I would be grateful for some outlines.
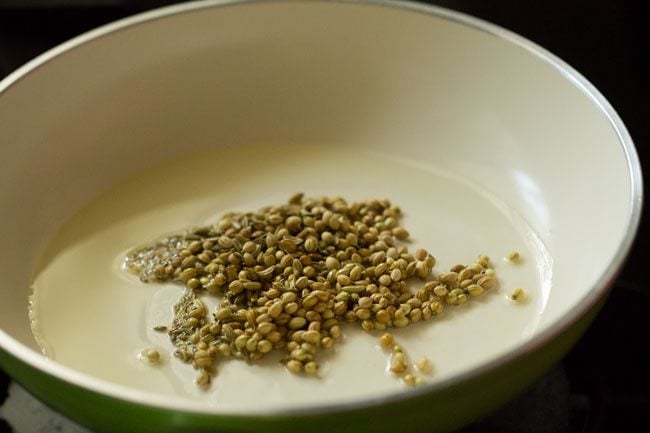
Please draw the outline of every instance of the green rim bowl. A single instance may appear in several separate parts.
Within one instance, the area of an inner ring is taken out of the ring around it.
[[[0,365],[19,383],[49,406],[94,431],[193,432],[403,431],[451,431],[498,407],[541,375],[571,348],[597,313],[630,248],[639,223],[642,193],[641,169],[632,140],[614,109],[584,77],[546,50],[517,35],[482,20],[441,8],[400,1],[367,0],[359,1],[205,1],[185,3],[137,15],[88,32],[41,55],[0,82],[0,237],[6,242],[0,263]],[[246,413],[211,410],[179,398],[168,398],[92,377],[42,356],[29,329],[28,293],[34,266],[47,241],[72,214],[121,179],[176,155],[207,150],[216,142],[236,146],[252,143],[331,143],[342,146],[375,147],[382,152],[440,166],[463,175],[515,211],[547,254],[535,330],[509,349],[473,367],[413,389],[358,400],[265,411],[254,406]]]

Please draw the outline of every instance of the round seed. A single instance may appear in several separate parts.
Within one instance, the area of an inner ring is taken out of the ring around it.
[[[485,292],[484,288],[480,285],[474,284],[467,286],[467,290],[470,295],[476,297],[480,296]]]
[[[375,318],[378,322],[386,324],[390,321],[390,315],[387,310],[383,309],[381,309],[375,314]]]
[[[341,337],[341,328],[337,325],[333,325],[329,330],[330,334],[332,338],[337,339]]]
[[[417,370],[421,372],[421,373],[428,374],[432,371],[432,366],[430,361],[427,357],[423,356],[417,361],[416,366]]]
[[[327,256],[325,263],[325,267],[330,270],[335,270],[340,268],[340,265],[338,260],[334,257],[329,256],[328,258]]]
[[[481,286],[485,289],[488,290],[494,288],[496,285],[496,278],[495,278],[491,275],[487,275],[477,280],[477,284]]]
[[[409,373],[404,375],[403,380],[404,383],[409,386],[414,386],[416,383],[416,377]]]
[[[148,362],[153,364],[154,363],[158,363],[160,360],[160,355],[158,351],[150,348],[151,349],[145,349],[141,354],[144,359]]]
[[[319,366],[316,362],[312,361],[306,363],[304,367],[305,371],[306,374],[313,375],[317,374],[319,367]]]
[[[369,297],[363,297],[359,299],[358,303],[359,307],[364,309],[368,309],[372,306],[373,302],[371,298]]]
[[[271,351],[273,347],[273,343],[266,339],[262,339],[264,340],[260,340],[257,344],[257,350],[261,353],[267,353]]]
[[[257,332],[262,335],[266,335],[275,330],[276,326],[276,325],[271,322],[261,322],[257,327]]]
[[[405,372],[408,368],[408,366],[405,361],[396,361],[394,359],[390,366],[390,371],[396,374],[400,374]]]
[[[401,227],[397,227],[392,229],[392,234],[398,239],[403,241],[404,240],[408,239],[410,235],[408,231],[405,229]]]
[[[425,261],[428,256],[428,252],[424,249],[421,248],[416,250],[415,255],[416,260],[421,261]]]
[[[380,343],[381,347],[386,348],[390,348],[393,346],[394,342],[394,337],[389,333],[385,333],[381,335],[380,339]]]
[[[291,373],[298,374],[302,372],[303,367],[302,363],[296,360],[291,360],[287,362],[286,367]]]

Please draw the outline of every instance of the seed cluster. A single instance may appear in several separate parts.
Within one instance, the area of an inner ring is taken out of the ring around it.
[[[410,386],[420,385],[426,382],[421,375],[413,374],[410,370],[406,353],[401,345],[395,344],[395,340],[392,334],[386,332],[381,335],[379,340],[382,348],[391,351],[389,369],[390,372],[398,377],[401,377],[403,383]],[[430,361],[427,357],[423,356],[413,365],[418,372],[427,375],[431,373],[433,369]]]
[[[215,224],[168,237],[128,253],[124,264],[145,282],[177,281],[187,288],[174,308],[174,318],[170,328],[156,327],[160,331],[166,330],[176,348],[174,355],[200,370],[195,382],[202,386],[209,385],[218,358],[232,357],[254,362],[273,350],[286,351],[285,366],[292,373],[318,374],[319,365],[316,356],[319,350],[330,348],[342,335],[342,323],[357,323],[367,332],[405,326],[443,313],[445,306],[463,304],[496,285],[496,278],[486,256],[480,256],[470,266],[456,265],[449,271],[434,276],[432,269],[436,261],[425,249],[417,249],[413,255],[401,243],[409,238],[409,232],[399,225],[400,208],[383,199],[349,203],[341,198],[307,198],[297,193],[286,204],[266,207],[257,212],[227,213]],[[198,296],[205,293],[223,296],[220,305],[211,314]],[[420,280],[418,289],[411,289],[409,282]]]

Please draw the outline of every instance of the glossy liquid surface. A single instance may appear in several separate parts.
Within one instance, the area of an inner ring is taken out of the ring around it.
[[[280,363],[280,352],[252,366],[234,359],[222,363],[210,389],[205,392],[194,385],[195,370],[171,356],[173,348],[166,334],[153,331],[153,326],[170,324],[173,306],[183,289],[173,284],[145,284],[121,268],[125,252],[168,233],[211,222],[227,210],[255,210],[265,205],[284,202],[295,191],[304,191],[307,196],[336,195],[352,200],[386,197],[403,209],[402,225],[411,232],[410,251],[423,246],[438,259],[433,272],[442,272],[457,263],[471,263],[479,253],[491,257],[501,287],[459,308],[448,308],[442,316],[392,332],[413,362],[425,355],[434,365],[434,373],[424,377],[427,382],[439,381],[481,364],[515,346],[535,332],[549,294],[552,262],[535,235],[513,210],[455,173],[367,150],[319,146],[283,147],[271,145],[225,149],[214,153],[188,156],[148,171],[115,186],[68,221],[50,243],[35,274],[31,302],[34,334],[45,353],[55,361],[108,381],[156,393],[184,397],[219,410],[245,412],[254,404],[255,410],[342,402],[367,397],[376,397],[405,389],[405,385],[386,371],[389,354],[378,347],[378,334],[364,334],[358,325],[343,325],[344,339],[318,359],[322,366],[319,379],[290,375]],[[163,355],[160,365],[152,367],[138,358],[139,352],[153,346]],[[525,288],[530,302],[518,306],[506,297],[516,286]],[[511,251],[521,252],[521,264],[511,264],[503,259]],[[212,308],[219,302],[215,297],[204,298]]]

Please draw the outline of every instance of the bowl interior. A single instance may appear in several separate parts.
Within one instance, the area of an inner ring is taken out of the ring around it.
[[[250,145],[271,149],[291,146],[309,153],[320,147],[335,147],[340,156],[370,150],[424,169],[439,170],[465,182],[496,206],[511,224],[520,224],[533,254],[529,264],[539,287],[529,313],[536,318],[533,329],[498,353],[512,348],[545,329],[576,308],[590,292],[605,284],[601,279],[628,233],[634,201],[630,165],[619,134],[603,109],[568,72],[505,37],[471,27],[444,15],[434,16],[407,9],[368,4],[325,2],[264,2],[193,9],[98,33],[46,60],[0,92],[0,133],[4,141],[0,175],[0,236],[12,250],[0,260],[1,286],[0,329],[19,343],[35,349],[27,315],[27,295],[34,267],[48,239],[80,208],[119,181],[175,157],[213,150],[227,152]],[[274,183],[270,186],[318,189],[322,183],[361,196],[363,189],[346,183],[355,176],[330,171],[321,179]],[[413,222],[422,233],[441,229],[425,220]],[[248,186],[262,204],[270,190]],[[420,200],[439,199],[422,187],[418,192]],[[140,212],[156,208],[149,200],[138,204]],[[507,244],[495,249],[507,253]]]

